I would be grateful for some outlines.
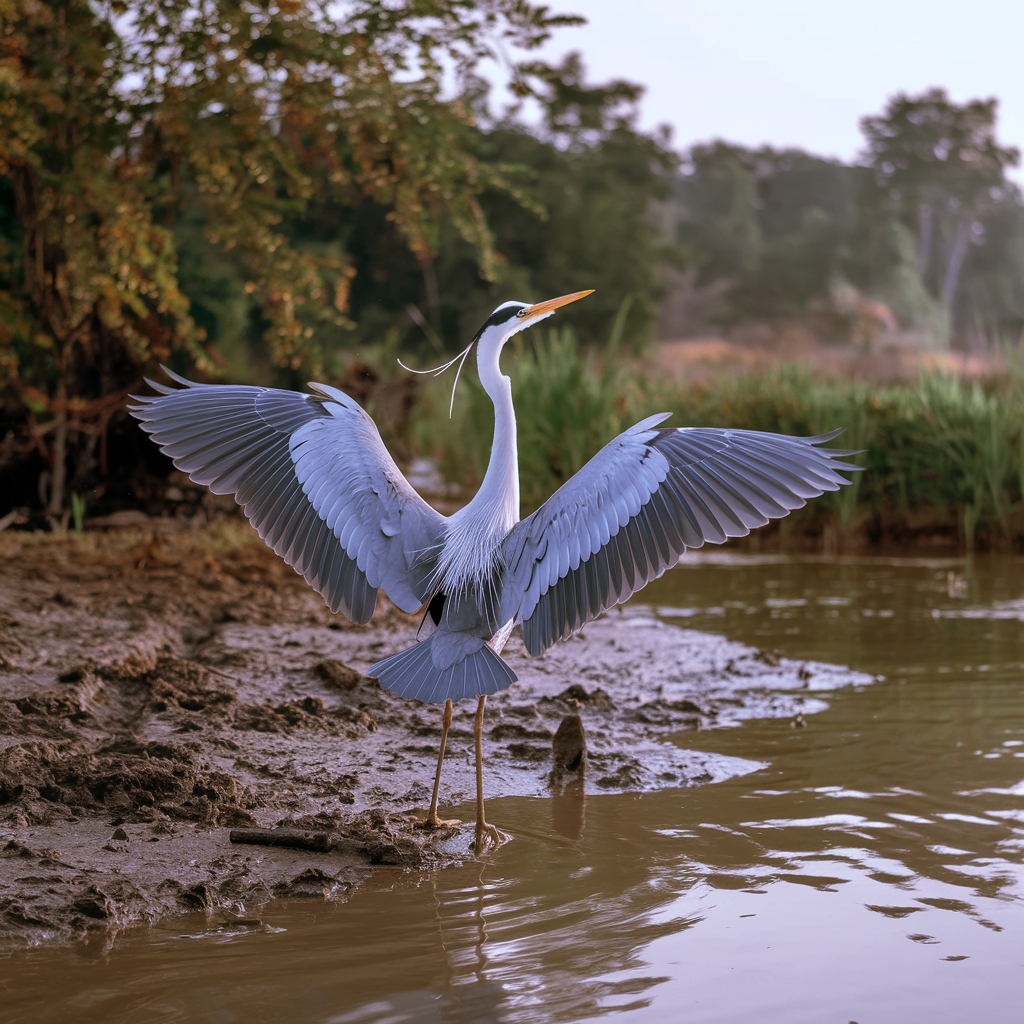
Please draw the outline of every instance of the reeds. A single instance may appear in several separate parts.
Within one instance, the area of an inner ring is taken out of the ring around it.
[[[1012,366],[1001,379],[984,384],[943,374],[926,376],[914,383],[879,385],[864,381],[822,380],[806,367],[790,366],[690,385],[663,381],[651,365],[612,354],[582,353],[570,331],[552,329],[535,341],[523,340],[503,361],[512,378],[519,425],[520,470],[524,514],[535,508],[607,441],[644,415],[670,410],[675,425],[727,426],[808,435],[845,427],[839,446],[864,450],[855,460],[866,469],[849,487],[825,496],[795,515],[794,527],[806,529],[828,517],[840,533],[899,539],[909,533],[943,532],[969,550],[982,538],[990,546],[1006,547],[1024,539],[1024,373]],[[440,393],[425,395],[414,412],[414,446],[435,458],[444,477],[471,488],[481,480],[489,456],[492,416],[490,402],[474,380],[461,384],[452,421]]]

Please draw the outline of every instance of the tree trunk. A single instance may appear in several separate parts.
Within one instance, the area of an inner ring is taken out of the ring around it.
[[[440,335],[442,331],[442,326],[440,322],[440,297],[435,265],[433,259],[426,257],[420,260],[420,264],[424,282],[426,303],[430,321],[434,331]]]
[[[924,281],[931,261],[934,217],[931,205],[927,203],[921,203],[918,208],[918,221],[919,225],[917,261],[920,278]]]
[[[968,250],[970,229],[970,223],[960,222],[957,227],[955,238],[944,278],[941,297],[943,302],[951,311],[958,287],[959,279]]]
[[[59,374],[56,395],[56,424],[54,432],[54,439],[51,493],[48,512],[53,515],[59,515],[63,512],[66,477],[67,417],[67,391],[65,371],[62,369]]]

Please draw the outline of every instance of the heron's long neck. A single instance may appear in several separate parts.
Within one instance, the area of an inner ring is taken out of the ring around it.
[[[490,513],[494,525],[510,529],[520,518],[520,500],[516,422],[509,378],[501,373],[499,365],[500,348],[489,346],[478,351],[478,370],[481,384],[493,403],[495,420],[490,460],[479,491],[470,504],[477,511]]]

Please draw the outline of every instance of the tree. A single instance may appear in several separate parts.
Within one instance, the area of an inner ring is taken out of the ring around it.
[[[110,394],[115,362],[166,357],[172,345],[193,345],[195,340],[185,301],[175,281],[175,257],[169,232],[155,222],[146,195],[148,168],[132,157],[131,112],[118,90],[124,65],[124,47],[109,18],[96,14],[86,2],[50,4],[30,2],[0,9],[0,171],[13,201],[15,247],[8,244],[3,266],[0,336],[8,382],[14,384],[28,408],[33,442],[47,452],[46,433],[52,434],[50,512],[63,509],[69,423],[83,428],[83,418],[102,424],[122,396]],[[95,378],[88,402],[75,382],[83,376]],[[49,413],[50,422],[38,427],[35,416]]]
[[[527,121],[519,108],[494,114],[485,83],[472,83],[462,98],[478,126],[473,149],[478,158],[500,168],[516,189],[487,187],[480,195],[480,205],[494,238],[495,258],[493,279],[482,276],[472,249],[442,217],[437,257],[425,265],[405,251],[382,206],[368,202],[351,212],[332,205],[318,210],[319,231],[346,232],[358,275],[353,279],[352,304],[356,338],[367,344],[390,334],[407,346],[424,339],[406,311],[412,305],[449,345],[462,347],[496,303],[507,298],[537,299],[582,288],[596,288],[596,294],[572,310],[572,321],[587,342],[603,344],[620,308],[626,312],[623,337],[636,346],[649,340],[662,290],[662,268],[678,254],[653,215],[657,202],[668,197],[677,160],[662,134],[645,134],[635,126],[640,88],[628,82],[588,83],[582,59],[573,53],[555,67],[535,62],[520,69],[541,122]]]
[[[825,298],[836,278],[842,275],[847,237],[856,224],[858,170],[796,150],[748,149],[720,141],[691,149],[676,191],[681,242],[690,249],[699,268],[699,283],[726,285],[724,319],[734,322],[746,318],[767,318],[805,313],[812,302]]]
[[[559,66],[525,65],[542,117],[541,125],[528,129],[509,115],[496,123],[486,138],[500,163],[528,168],[532,181],[524,182],[523,190],[542,212],[542,217],[523,217],[505,197],[491,189],[483,199],[509,274],[523,278],[533,297],[593,287],[597,293],[577,310],[574,320],[588,340],[605,340],[620,308],[626,310],[624,337],[636,346],[649,340],[663,291],[662,271],[665,264],[678,263],[682,257],[672,238],[666,238],[655,216],[655,204],[669,199],[678,159],[665,132],[643,133],[636,126],[641,88],[623,80],[589,85],[580,54],[569,54]]]
[[[866,117],[860,122],[867,142],[866,155],[878,185],[899,217],[915,233],[917,270],[924,284],[946,309],[953,310],[969,249],[985,243],[987,219],[1012,192],[1004,173],[1019,162],[1019,150],[999,145],[995,136],[997,99],[973,100],[961,105],[952,102],[943,89],[932,89],[918,96],[896,95],[881,115]]]
[[[494,276],[495,247],[478,199],[486,189],[516,191],[500,166],[477,158],[471,114],[461,102],[445,99],[445,73],[463,78],[505,44],[528,50],[541,44],[555,27],[579,22],[521,0],[350,0],[340,5],[319,0],[214,0],[201,6],[177,0],[0,0],[0,197],[6,244],[0,254],[0,369],[26,414],[31,441],[53,468],[48,506],[55,515],[64,508],[69,435],[104,439],[106,422],[146,362],[182,350],[202,369],[210,369],[202,331],[179,284],[176,227],[188,219],[244,273],[244,291],[257,303],[272,361],[282,368],[318,370],[324,362],[316,331],[347,324],[353,263],[341,245],[297,246],[284,222],[300,217],[315,197],[352,207],[369,199],[383,208],[407,247],[423,262],[435,256],[442,218],[473,249],[483,276]],[[526,89],[526,74],[512,67],[517,88]]]
[[[739,147],[719,141],[710,144],[695,146],[688,155],[685,175],[680,179],[677,195],[680,211],[680,241],[694,251],[703,283],[724,279],[733,281],[756,269],[760,261],[763,239],[757,211],[757,184],[745,150]]]

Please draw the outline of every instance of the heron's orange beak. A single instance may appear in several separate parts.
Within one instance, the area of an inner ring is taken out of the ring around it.
[[[583,298],[593,293],[594,289],[590,289],[567,294],[532,305],[522,310],[519,314],[524,320],[538,315],[550,313],[559,308]]]

